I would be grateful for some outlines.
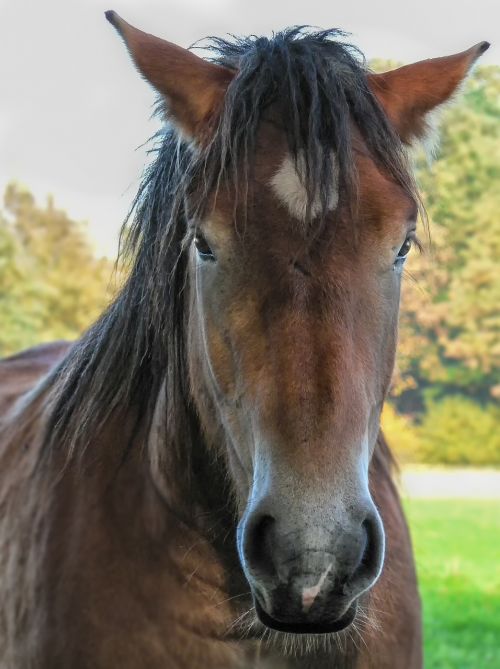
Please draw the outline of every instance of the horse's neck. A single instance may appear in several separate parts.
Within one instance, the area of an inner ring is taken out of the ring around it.
[[[93,437],[86,446],[73,455],[69,468],[62,457],[60,464],[68,468],[67,476],[75,480],[70,488],[83,494],[89,489],[94,499],[100,499],[104,512],[109,508],[118,524],[122,519],[124,531],[143,534],[152,542],[171,542],[172,533],[178,533],[212,545],[214,549],[224,552],[234,551],[235,522],[230,503],[225,493],[224,474],[219,471],[203,443],[170,445],[167,441],[165,394],[160,391],[150,422],[138,428],[138,420],[133,411],[116,412],[99,434]]]
[[[102,432],[92,438],[86,448],[76,452],[68,462],[64,449],[57,450],[17,488],[9,503],[13,511],[11,528],[19,539],[17,549],[26,557],[22,563],[8,558],[15,546],[5,542],[3,559],[15,566],[11,581],[19,584],[12,610],[32,611],[25,619],[26,627],[12,631],[12,653],[20,658],[17,667],[40,666],[114,666],[118,657],[123,669],[146,665],[152,668],[201,666],[200,657],[206,669],[237,668],[323,667],[320,661],[293,664],[254,642],[239,640],[240,629],[233,624],[252,608],[247,585],[235,552],[234,519],[219,481],[209,478],[214,472],[203,443],[194,445],[198,462],[207,457],[206,467],[196,466],[189,477],[176,470],[165,440],[164,409],[159,401],[148,435],[137,431],[134,415],[115,415]],[[211,490],[212,495],[193,495],[195,501],[184,499],[190,490]],[[83,658],[80,665],[74,665],[77,657]],[[28,639],[37,639],[33,648]]]
[[[247,654],[238,643],[225,641],[227,629],[239,614],[234,612],[240,600],[232,598],[248,590],[234,572],[234,544],[216,509],[186,503],[179,510],[176,505],[182,486],[172,492],[166,488],[174,473],[156,470],[154,481],[149,453],[153,444],[135,431],[134,417],[116,416],[105,429],[67,464],[61,455],[50,459],[51,478],[65,465],[57,485],[53,488],[49,514],[43,561],[39,562],[43,584],[38,606],[47,613],[48,657],[53,653],[67,653],[68,667],[74,655],[87,653],[89,649],[79,646],[90,636],[95,647],[96,657],[89,657],[89,666],[112,666],[117,657],[137,657],[142,653],[145,665],[152,667],[172,667],[199,666],[199,655],[206,655],[206,668],[240,667],[238,657]],[[108,662],[99,653],[110,652],[114,639],[120,640],[120,646]],[[121,663],[123,669],[140,665]],[[159,452],[162,445],[159,441],[155,446]],[[159,458],[156,465],[167,464]],[[189,664],[190,652],[195,659]],[[164,439],[158,430],[157,439]]]

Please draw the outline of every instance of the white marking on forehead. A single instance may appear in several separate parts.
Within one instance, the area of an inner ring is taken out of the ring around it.
[[[272,178],[270,184],[272,189],[277,197],[288,209],[291,215],[301,221],[305,221],[307,212],[307,192],[300,174],[301,172],[305,171],[304,158],[299,154],[296,166],[292,156],[286,154],[282,164]],[[330,189],[328,201],[328,210],[332,211],[336,208],[338,201],[338,182],[335,154],[332,152],[331,157],[333,168],[334,179]],[[313,218],[321,212],[321,201],[320,194],[318,191],[311,205],[311,214]]]
[[[304,613],[308,613],[314,602],[317,598],[334,563],[330,563],[327,568],[322,574],[316,585],[302,590],[302,607]]]

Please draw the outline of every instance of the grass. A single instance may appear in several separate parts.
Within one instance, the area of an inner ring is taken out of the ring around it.
[[[424,605],[425,669],[500,669],[500,501],[415,499],[406,502],[406,509],[411,528],[417,560],[421,593]]]

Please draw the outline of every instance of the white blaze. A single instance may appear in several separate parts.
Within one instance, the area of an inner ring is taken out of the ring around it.
[[[307,192],[302,180],[298,173],[297,168],[301,173],[304,169],[304,161],[303,157],[299,155],[296,168],[293,158],[287,153],[282,163],[272,178],[270,184],[273,191],[282,204],[286,206],[292,216],[301,221],[305,221],[307,210]],[[333,173],[335,176],[328,195],[328,210],[332,211],[336,208],[338,201],[338,183],[335,157],[332,151]],[[319,214],[321,210],[321,202],[320,193],[318,192],[311,205],[311,213],[313,217]]]

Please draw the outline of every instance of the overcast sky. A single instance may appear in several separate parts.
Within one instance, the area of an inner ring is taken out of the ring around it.
[[[352,33],[351,41],[363,50],[367,58],[382,57],[406,62],[458,52],[484,39],[494,43],[481,62],[500,64],[500,2],[496,0],[423,0],[408,2],[401,0],[339,1],[325,0],[4,0],[0,0],[0,190],[13,178],[28,186],[42,200],[49,192],[76,220],[87,220],[98,250],[114,256],[118,230],[136,190],[147,157],[143,142],[156,131],[158,122],[149,120],[154,93],[136,73],[121,41],[102,15],[105,9],[115,9],[124,19],[142,29],[186,46],[207,35],[242,34],[264,34],[296,23],[341,28]]]

